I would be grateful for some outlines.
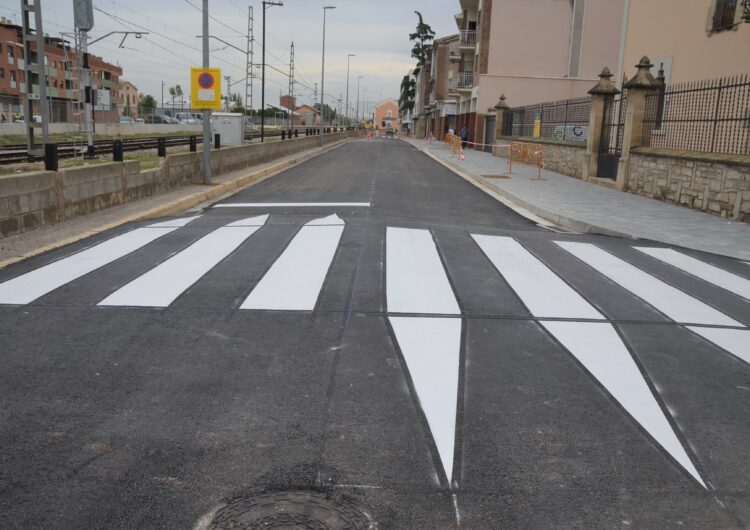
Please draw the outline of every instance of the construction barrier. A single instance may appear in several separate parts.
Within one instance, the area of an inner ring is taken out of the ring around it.
[[[544,152],[542,144],[529,143],[525,142],[512,142],[509,144],[495,144],[493,147],[493,154],[498,155],[498,151],[505,150],[507,154],[508,170],[508,174],[512,174],[512,165],[515,160],[515,162],[537,167],[538,171],[536,179],[532,177],[532,180],[543,180],[541,176],[541,170],[543,166]]]

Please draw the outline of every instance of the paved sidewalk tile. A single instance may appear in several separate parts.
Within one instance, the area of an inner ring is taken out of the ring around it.
[[[543,180],[532,180],[536,175],[537,169],[519,164],[514,166],[511,178],[486,178],[485,175],[499,175],[508,173],[506,161],[488,153],[471,150],[465,150],[465,160],[461,161],[454,158],[444,144],[408,139],[416,147],[479,179],[505,197],[542,218],[575,230],[651,240],[717,254],[750,260],[750,224],[730,220],[680,206],[584,182],[578,179],[547,170],[542,171]]]

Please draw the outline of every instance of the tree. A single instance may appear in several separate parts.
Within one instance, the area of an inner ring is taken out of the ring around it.
[[[175,87],[170,87],[169,89],[169,93],[172,99],[172,110],[174,110],[174,101],[177,94],[176,89]]]
[[[409,35],[409,39],[414,42],[414,45],[411,54],[418,62],[418,66],[424,65],[427,57],[427,54],[431,52],[431,44],[428,43],[434,39],[435,33],[431,28],[431,27],[423,22],[423,17],[419,11],[415,11],[419,19],[415,32]]]
[[[412,110],[415,104],[416,86],[416,80],[411,78],[411,74],[403,77],[401,85],[401,91],[399,101],[399,110]]]
[[[139,94],[139,107],[146,109],[156,109],[157,105],[155,98],[150,95]]]

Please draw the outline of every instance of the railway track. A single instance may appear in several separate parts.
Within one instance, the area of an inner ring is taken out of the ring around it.
[[[25,144],[10,144],[0,146],[0,165],[29,162],[28,152]],[[123,139],[123,151],[157,150],[159,137]],[[82,155],[82,151],[86,148],[85,144],[70,142],[58,142],[58,158],[71,158]],[[100,140],[94,142],[97,155],[112,154],[113,140]],[[167,150],[171,147],[190,145],[190,136],[179,136],[177,137],[165,137]],[[265,137],[276,137],[281,135],[281,131],[267,131]],[[202,135],[195,135],[197,144],[202,144]],[[253,133],[252,139],[259,138],[259,133]],[[250,135],[246,135],[246,139],[251,139]]]

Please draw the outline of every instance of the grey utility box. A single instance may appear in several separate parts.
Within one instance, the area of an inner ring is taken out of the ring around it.
[[[244,121],[244,115],[240,113],[213,112],[211,116],[212,134],[220,134],[221,145],[242,145],[244,141],[245,126]]]

